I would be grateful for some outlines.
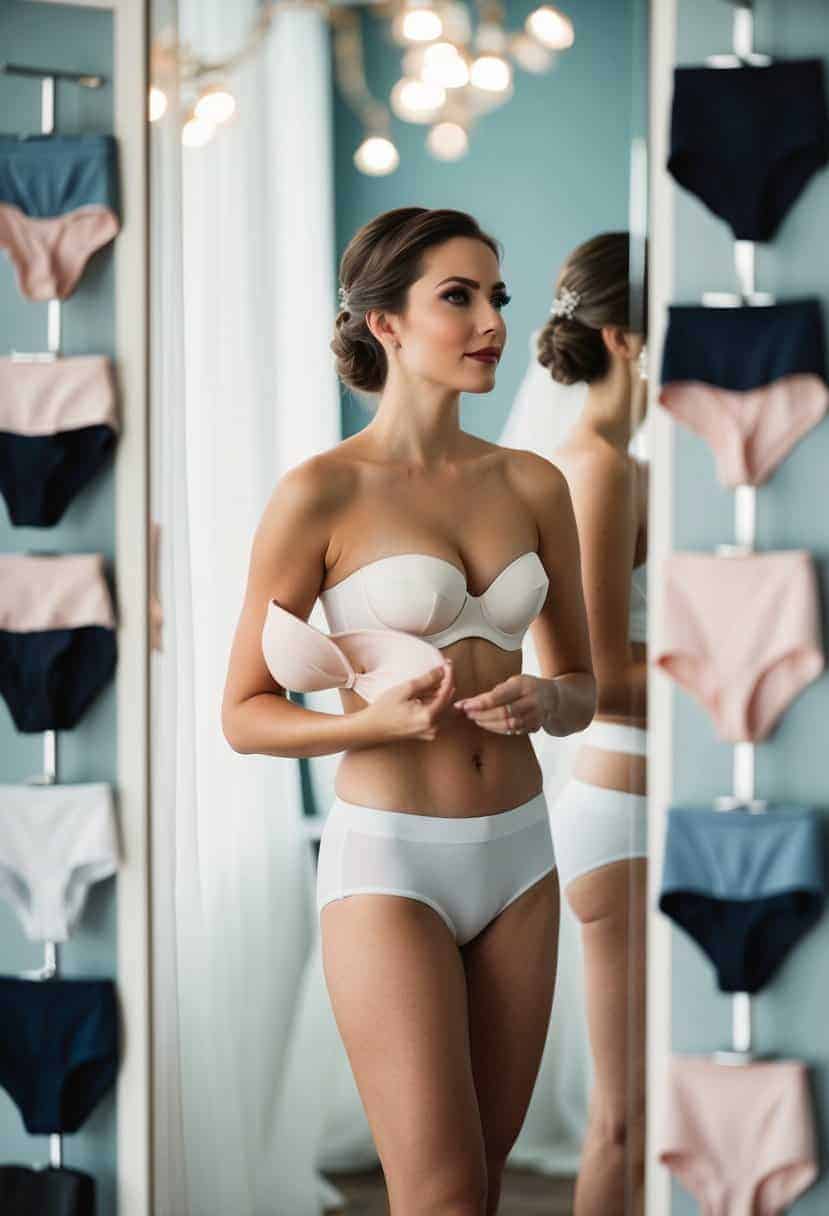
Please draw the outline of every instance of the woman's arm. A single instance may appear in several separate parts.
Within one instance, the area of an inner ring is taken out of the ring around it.
[[[546,603],[531,627],[542,676],[552,682],[554,695],[543,727],[550,735],[565,736],[584,729],[592,719],[596,708],[596,682],[594,676],[590,636],[582,586],[579,538],[568,484],[560,470],[542,457],[534,456],[521,472],[525,497],[533,509],[539,532],[539,555],[550,581]]]
[[[630,587],[638,527],[638,489],[633,466],[625,455],[609,449],[585,454],[568,460],[567,473],[580,539],[583,585],[589,625],[594,668],[598,684],[598,710],[603,713],[644,717],[646,706],[647,664],[634,658],[629,638]]]
[[[222,707],[222,729],[229,744],[238,752],[300,757],[326,754],[359,745],[361,725],[356,715],[347,717],[310,711],[286,699],[285,690],[272,679],[262,655],[261,636],[268,605],[272,598],[304,620],[308,618],[325,575],[325,554],[335,511],[349,494],[343,475],[325,467],[317,457],[292,469],[280,480],[267,505],[253,540],[245,595],[230,654]]]

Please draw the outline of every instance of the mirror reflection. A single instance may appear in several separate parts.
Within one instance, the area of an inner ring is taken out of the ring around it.
[[[152,63],[152,485],[157,627],[153,657],[155,1159],[158,1212],[390,1213],[394,1216],[506,1216],[536,1212],[641,1216],[643,1209],[647,461],[643,429],[647,365],[641,256],[627,229],[643,61],[638,4],[572,0],[564,9],[530,4],[232,5],[155,0]]]

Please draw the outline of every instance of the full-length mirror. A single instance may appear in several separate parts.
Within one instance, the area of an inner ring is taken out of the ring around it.
[[[643,1216],[647,553],[645,113],[646,0],[568,0],[562,5],[419,0],[371,5],[154,0],[151,45],[151,500],[153,521],[152,696],[155,1211],[161,1214],[468,1216]]]

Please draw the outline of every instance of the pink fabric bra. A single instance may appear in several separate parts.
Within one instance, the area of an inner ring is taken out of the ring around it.
[[[464,573],[449,560],[425,554],[402,554],[371,561],[319,595],[331,632],[328,636],[271,600],[262,633],[262,652],[272,677],[283,687],[295,691],[316,691],[327,688],[352,688],[370,702],[389,687],[429,671],[444,662],[439,648],[468,637],[479,636],[506,650],[519,650],[526,630],[546,601],[549,581],[538,555],[530,550],[511,561],[479,597],[468,594]]]

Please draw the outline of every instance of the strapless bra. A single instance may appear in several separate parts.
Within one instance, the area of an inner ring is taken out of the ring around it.
[[[507,564],[479,597],[468,593],[465,575],[454,563],[434,555],[410,553],[380,558],[362,566],[319,595],[331,633],[368,628],[391,630],[420,637],[435,647],[445,647],[464,638],[481,637],[508,651],[520,649],[525,632],[545,603],[550,582],[536,551],[526,551]]]

